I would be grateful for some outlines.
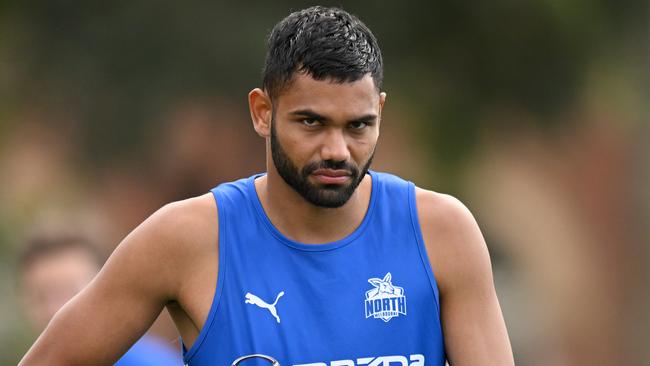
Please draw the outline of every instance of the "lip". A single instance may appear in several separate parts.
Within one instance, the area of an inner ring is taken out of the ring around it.
[[[349,171],[345,170],[322,169],[318,169],[311,174],[317,181],[323,184],[340,184],[344,183],[349,180],[351,175]]]

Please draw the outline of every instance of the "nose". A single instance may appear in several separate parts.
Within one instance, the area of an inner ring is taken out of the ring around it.
[[[321,153],[321,157],[323,160],[342,161],[347,161],[350,157],[350,152],[348,148],[348,144],[344,134],[341,130],[337,129],[331,129],[326,135],[322,146]]]

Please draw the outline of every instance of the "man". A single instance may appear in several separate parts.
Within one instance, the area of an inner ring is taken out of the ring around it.
[[[206,195],[167,205],[147,219],[120,244],[94,282],[59,313],[20,364],[46,364],[50,365],[109,364],[128,348],[165,306],[169,309],[185,344],[184,359],[188,365],[267,365],[275,360],[283,366],[378,365],[443,365],[446,359],[453,365],[513,365],[508,337],[493,285],[490,262],[483,238],[469,211],[454,198],[418,188],[394,176],[368,171],[374,153],[386,94],[381,92],[382,58],[375,38],[365,25],[346,12],[333,8],[314,7],[293,13],[276,25],[270,34],[262,88],[249,92],[250,111],[255,131],[266,140],[267,173],[219,186]]]
[[[104,256],[98,248],[84,237],[56,234],[42,234],[27,241],[18,258],[18,291],[27,319],[35,331],[42,332],[57,311],[88,284],[98,273],[104,262]],[[181,361],[170,347],[154,337],[145,335],[115,364],[119,366],[147,366],[180,365]]]

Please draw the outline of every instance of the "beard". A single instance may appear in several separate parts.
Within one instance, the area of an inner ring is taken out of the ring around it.
[[[285,182],[307,201],[316,206],[327,208],[337,208],[343,206],[350,198],[358,186],[365,176],[372,162],[374,155],[374,150],[367,161],[360,170],[356,164],[345,161],[321,160],[323,161],[307,163],[301,170],[297,167],[283,149],[277,138],[277,133],[275,127],[275,116],[273,116],[271,126],[271,152],[273,161],[276,169]],[[350,174],[350,181],[346,184],[314,184],[309,181],[310,174],[319,169],[347,170]]]

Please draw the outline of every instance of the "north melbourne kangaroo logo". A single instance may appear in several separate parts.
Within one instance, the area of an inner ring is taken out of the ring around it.
[[[277,313],[276,305],[279,299],[284,295],[284,291],[281,291],[276,297],[275,302],[269,304],[264,301],[255,295],[250,293],[246,293],[245,298],[245,304],[252,304],[256,305],[261,308],[266,309],[270,312],[272,316],[276,319],[277,323],[280,323],[280,319]]]
[[[389,271],[383,279],[375,278],[368,279],[368,282],[375,287],[365,293],[365,310],[366,318],[372,317],[376,319],[381,319],[386,322],[400,315],[406,315],[406,299],[403,288],[393,285],[391,281],[391,274]]]

